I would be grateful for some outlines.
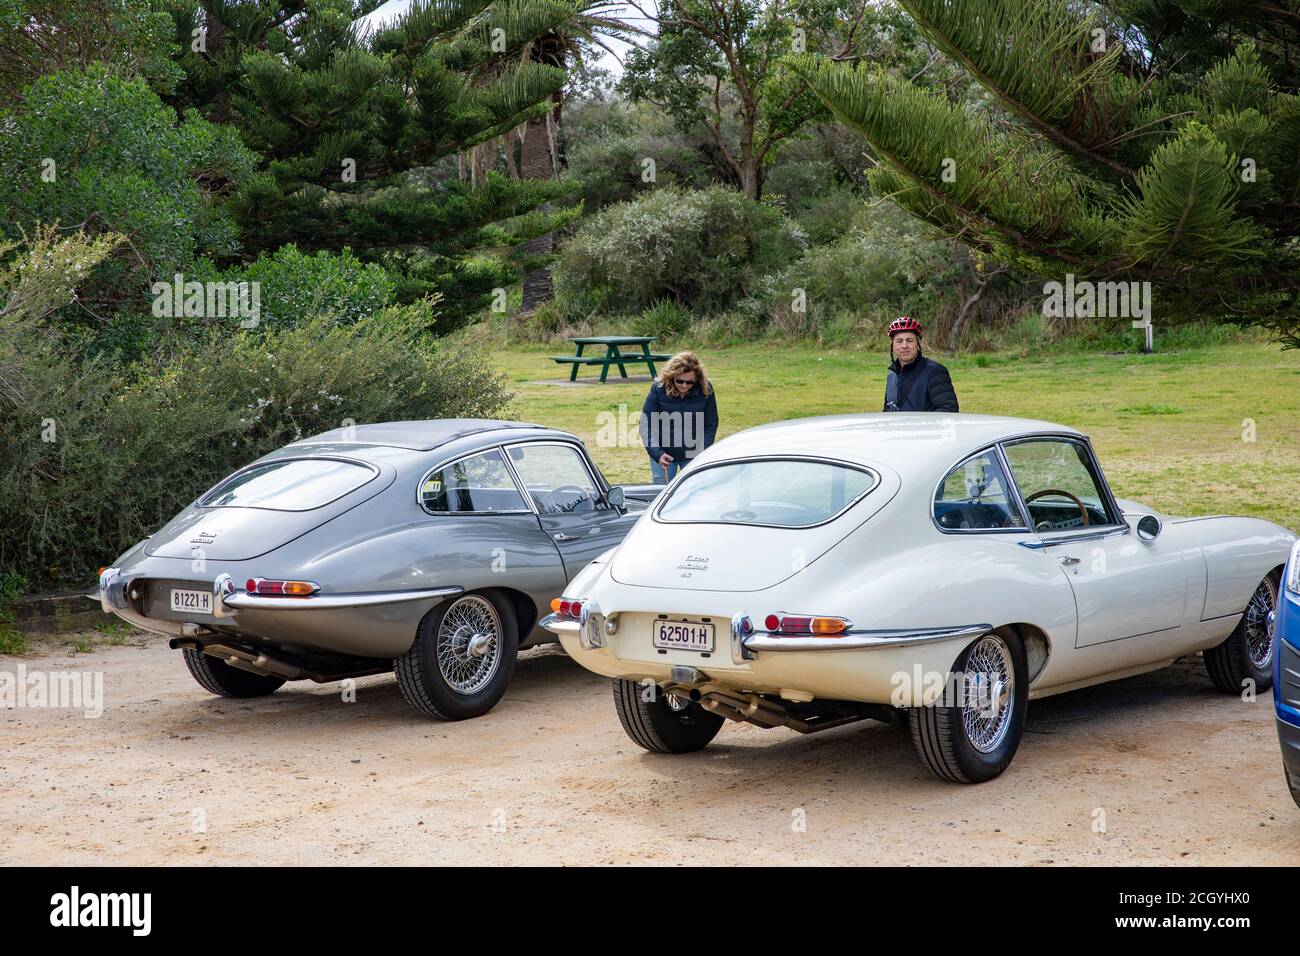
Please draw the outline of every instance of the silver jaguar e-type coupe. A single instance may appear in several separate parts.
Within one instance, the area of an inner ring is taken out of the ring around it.
[[[154,535],[137,544],[101,572],[97,597],[104,608],[140,628],[170,636],[199,684],[222,697],[252,697],[271,693],[288,680],[330,681],[393,670],[406,700],[426,716],[454,720],[482,715],[501,698],[513,672],[517,650],[556,639],[537,625],[552,601],[591,559],[619,542],[660,489],[656,486],[609,486],[577,437],[530,423],[483,420],[438,420],[350,426],[298,441],[252,462],[207,491]]]

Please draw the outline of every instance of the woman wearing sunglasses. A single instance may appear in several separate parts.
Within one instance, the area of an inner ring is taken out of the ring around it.
[[[714,391],[697,356],[688,350],[673,356],[662,369],[645,400],[639,424],[640,434],[651,461],[652,481],[665,485],[697,455],[714,442],[718,426],[718,413]]]

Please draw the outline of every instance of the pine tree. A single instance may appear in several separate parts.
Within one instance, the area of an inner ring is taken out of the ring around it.
[[[396,25],[362,37],[352,24],[375,0],[179,0],[172,9],[185,72],[173,105],[197,108],[211,119],[238,125],[247,144],[265,157],[264,173],[232,200],[248,257],[294,243],[303,251],[349,249],[362,258],[380,262],[403,279],[398,295],[408,301],[435,291],[445,297],[443,310],[462,317],[487,304],[493,290],[519,278],[536,260],[518,255],[494,263],[477,253],[486,247],[513,249],[572,220],[580,210],[572,205],[541,211],[539,206],[572,195],[571,183],[511,179],[490,171],[467,182],[446,174],[446,161],[545,113],[566,79],[563,69],[529,61],[525,51],[532,42],[574,14],[569,0],[434,0],[416,4]]]
[[[586,50],[598,46],[608,50],[603,38],[613,37],[626,41],[640,30],[614,15],[622,11],[622,5],[601,0],[576,0],[574,14],[570,19],[531,43],[527,52],[528,60],[566,70],[573,64],[579,65]],[[517,130],[520,149],[518,168],[523,178],[537,180],[559,179],[564,164],[561,143],[563,97],[558,92],[552,95],[552,108],[542,115],[533,117]],[[522,293],[522,309],[526,314],[552,298],[553,289],[549,266],[544,262],[524,275]],[[545,234],[529,240],[522,248],[547,260],[555,247],[555,235]]]
[[[1057,0],[898,0],[933,44],[968,71],[990,96],[983,106],[954,102],[869,65],[803,57],[792,62],[825,104],[869,143],[877,163],[869,172],[870,185],[937,229],[999,261],[1058,281],[1068,274],[1092,282],[1151,281],[1156,325],[1198,317],[1267,325],[1286,346],[1300,347],[1300,5],[1294,0],[1121,0],[1100,4]]]

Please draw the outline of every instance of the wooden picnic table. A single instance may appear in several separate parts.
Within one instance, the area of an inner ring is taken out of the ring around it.
[[[628,378],[626,365],[647,365],[652,380],[656,374],[654,362],[668,360],[670,355],[650,352],[650,345],[658,338],[654,336],[586,336],[569,339],[576,344],[576,354],[568,356],[551,356],[552,360],[558,363],[571,365],[570,381],[576,381],[578,369],[582,365],[601,366],[600,382],[605,383],[611,366],[617,364],[622,378]],[[589,345],[606,347],[604,354],[583,356],[584,348]],[[621,351],[623,347],[639,347],[640,352],[629,353]]]

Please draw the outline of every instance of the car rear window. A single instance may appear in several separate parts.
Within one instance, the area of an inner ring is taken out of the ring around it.
[[[844,512],[876,485],[876,477],[868,471],[839,463],[797,459],[766,459],[731,462],[703,467],[696,471],[687,470],[656,512],[660,521],[688,523],[718,523],[801,528],[821,524]]]
[[[225,480],[199,502],[201,507],[242,507],[289,511],[308,511],[324,506],[361,486],[377,474],[374,470],[361,464],[333,459],[293,459],[270,462],[242,471]]]

